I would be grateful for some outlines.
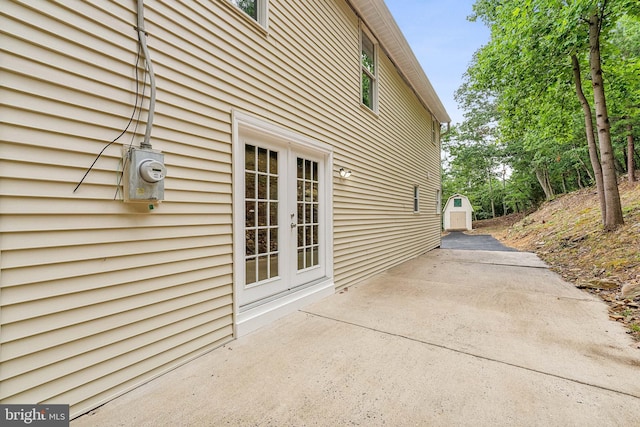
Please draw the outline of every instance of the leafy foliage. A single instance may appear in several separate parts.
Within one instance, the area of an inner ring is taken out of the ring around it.
[[[464,193],[470,198],[478,215],[482,217],[528,209],[541,201],[594,183],[594,174],[586,145],[584,113],[576,96],[572,71],[571,55],[577,56],[582,70],[589,70],[589,43],[588,18],[594,14],[604,11],[600,35],[604,78],[613,125],[612,138],[619,173],[625,172],[624,147],[630,124],[637,137],[640,118],[640,3],[635,0],[600,1],[590,0],[574,0],[570,2],[554,0],[476,0],[470,20],[481,20],[491,29],[491,41],[477,52],[456,95],[456,100],[466,113],[464,122],[455,126],[444,138],[443,147],[446,153],[443,186],[444,197],[456,192]],[[594,99],[590,76],[586,72],[582,79],[585,96]]]

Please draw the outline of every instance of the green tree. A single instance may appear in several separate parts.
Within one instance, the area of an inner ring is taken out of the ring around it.
[[[598,185],[600,166],[602,171],[602,183],[598,186],[604,201],[601,206],[605,228],[612,229],[623,223],[621,205],[617,187],[617,180],[601,62],[600,43],[620,17],[637,10],[639,2],[632,0],[620,0],[615,2],[588,0],[575,0],[571,2],[548,0],[508,1],[499,0],[478,0],[474,6],[474,15],[470,19],[480,19],[491,28],[491,41],[477,53],[468,72],[469,84],[477,92],[485,90],[495,95],[500,115],[499,126],[501,137],[510,144],[521,144],[520,154],[525,155],[547,197],[553,197],[554,180],[559,180],[564,189],[567,185],[567,172],[558,173],[559,166],[573,159],[565,157],[565,146],[573,144],[573,133],[566,126],[573,123],[574,110],[580,108],[577,99],[570,101],[566,99],[567,89],[573,80],[577,95],[582,86],[580,60],[588,57],[590,89],[594,101],[598,142],[598,148],[591,151],[599,154],[601,166],[596,163],[598,156],[591,156],[593,175]],[[591,109],[583,95],[580,99],[585,114],[584,123],[592,123],[585,113]],[[594,134],[587,129],[584,134],[588,136]],[[564,147],[559,153],[558,146]]]
[[[607,71],[605,75],[610,88],[609,92],[611,101],[612,131],[622,143],[624,157],[629,182],[635,182],[635,139],[634,130],[636,134],[640,128],[640,19],[629,14],[619,19],[615,28],[611,31],[607,46],[608,55],[604,59]]]

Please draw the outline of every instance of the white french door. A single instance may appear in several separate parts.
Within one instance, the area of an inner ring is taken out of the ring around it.
[[[327,276],[327,208],[326,204],[327,196],[326,155],[308,148],[296,146],[265,135],[248,133],[238,140],[243,146],[243,159],[236,164],[243,164],[244,217],[242,269],[235,270],[245,277],[236,277],[240,311],[294,292]]]

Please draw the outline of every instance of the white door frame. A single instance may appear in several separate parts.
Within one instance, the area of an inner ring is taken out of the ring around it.
[[[333,151],[332,147],[249,114],[232,109],[233,179],[233,284],[234,336],[239,337],[248,333],[304,306],[334,293],[333,266],[333,224],[332,187]],[[238,295],[245,283],[245,238],[244,229],[245,217],[244,154],[245,146],[240,137],[243,132],[257,132],[271,139],[277,139],[295,151],[308,151],[323,155],[324,161],[325,190],[320,201],[326,208],[326,214],[323,252],[326,268],[324,277],[292,291],[241,309]]]

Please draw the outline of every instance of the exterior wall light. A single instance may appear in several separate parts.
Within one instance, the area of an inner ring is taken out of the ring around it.
[[[344,168],[340,168],[339,172],[341,177],[343,178],[347,178],[351,176],[352,172],[349,170],[345,170]]]

